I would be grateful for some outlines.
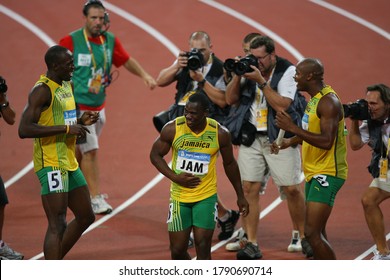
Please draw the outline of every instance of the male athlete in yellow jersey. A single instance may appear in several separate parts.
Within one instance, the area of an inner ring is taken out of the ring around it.
[[[346,142],[345,123],[343,109],[340,99],[333,89],[323,81],[324,68],[321,62],[314,58],[306,58],[298,63],[294,78],[297,83],[297,89],[306,92],[311,96],[302,119],[302,129],[294,124],[288,114],[282,111],[278,112],[276,118],[276,123],[280,128],[295,134],[294,138],[284,139],[280,148],[285,148],[302,142],[302,153],[303,169],[306,181],[305,187],[306,203],[305,236],[313,249],[314,259],[336,259],[336,256],[328,241],[326,233],[326,225],[334,204],[336,195],[344,183],[347,177],[348,169],[346,158]],[[279,149],[274,144],[273,148]]]
[[[62,259],[78,240],[82,234],[94,221],[95,217],[91,206],[90,197],[86,181],[78,165],[75,154],[76,137],[84,137],[90,131],[84,126],[95,123],[99,117],[98,113],[87,111],[78,120],[76,116],[76,108],[73,93],[73,85],[70,81],[74,70],[72,53],[66,48],[59,46],[53,46],[45,53],[45,60],[47,67],[47,73],[42,75],[29,94],[27,105],[22,115],[19,127],[19,137],[24,138],[34,138],[34,169],[42,185],[41,192],[42,203],[48,220],[48,226],[44,243],[44,253],[45,259]],[[73,213],[75,218],[67,224],[66,218],[67,206]]]
[[[242,215],[246,216],[249,212],[248,203],[244,196],[238,166],[233,154],[230,132],[213,119],[207,118],[209,102],[203,94],[192,94],[186,104],[183,116],[177,118],[168,123],[162,130],[160,135],[152,146],[150,157],[152,163],[161,173],[171,180],[169,213],[167,222],[169,234],[171,255],[171,259],[190,259],[187,249],[191,230],[193,230],[197,259],[211,259],[211,242],[217,218],[217,191],[216,160],[219,153],[221,154],[225,171],[237,194],[237,204]],[[170,150],[172,146],[172,168],[169,167],[164,157]]]

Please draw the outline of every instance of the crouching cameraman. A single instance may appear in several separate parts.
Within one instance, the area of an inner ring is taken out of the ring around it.
[[[388,166],[390,142],[389,138],[390,126],[389,116],[390,100],[390,88],[383,84],[377,84],[367,87],[366,97],[367,105],[361,107],[360,111],[357,115],[363,117],[368,110],[368,118],[362,121],[359,127],[359,117],[350,116],[351,120],[351,125],[349,135],[349,140],[352,150],[359,150],[367,143],[372,149],[372,157],[368,169],[373,178],[373,180],[361,199],[367,224],[376,245],[376,249],[372,259],[377,260],[390,260],[390,252],[389,247],[386,241],[384,221],[382,212],[379,206],[382,202],[390,197],[390,173]]]

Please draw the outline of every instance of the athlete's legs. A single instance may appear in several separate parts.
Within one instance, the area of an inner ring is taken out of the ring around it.
[[[187,251],[188,247],[188,242],[190,235],[190,234],[192,227],[190,227],[182,231],[174,231],[176,232],[170,231],[169,234],[171,257],[172,260],[191,260],[190,256]]]
[[[196,227],[194,225],[193,229],[194,233],[194,238],[196,251],[198,260],[210,260],[211,258],[211,248],[212,238],[214,230],[212,230]]]
[[[325,230],[327,221],[332,211],[332,207],[324,203],[308,201],[306,205],[305,235],[313,250],[315,259],[321,259],[325,260],[336,259],[335,253],[326,239],[322,234]]]
[[[48,222],[48,226],[44,242],[44,253],[45,259],[62,259],[63,255],[62,250],[62,241],[63,237],[66,227],[66,213],[68,202],[68,193],[53,193],[51,194],[43,195],[41,196],[43,207],[45,211],[47,218]]]
[[[65,231],[62,241],[62,252],[63,258],[79,239],[84,231],[94,222],[95,216],[92,210],[89,192],[87,187],[79,187],[69,192],[68,201],[69,207],[73,213],[75,217],[68,225]]]

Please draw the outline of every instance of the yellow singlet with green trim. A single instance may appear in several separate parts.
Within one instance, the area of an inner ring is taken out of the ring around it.
[[[176,126],[176,133],[172,145],[173,158],[172,159],[172,169],[177,174],[184,172],[193,174],[201,178],[201,184],[194,188],[189,188],[183,187],[173,182],[171,184],[171,198],[181,202],[191,203],[199,201],[209,197],[217,192],[216,161],[219,150],[218,131],[218,124],[214,119],[207,118],[207,124],[204,130],[197,135],[188,127],[184,116],[177,118],[175,122]]]
[[[35,172],[47,166],[58,167],[70,171],[74,171],[79,167],[75,155],[75,151],[76,139],[75,135],[63,134],[39,138],[34,139],[33,159]],[[41,75],[39,81],[37,81],[36,85],[43,83],[47,85],[50,89],[52,98],[50,106],[44,111],[41,114],[38,124],[44,126],[67,125],[72,125],[77,124],[76,108],[71,85],[70,82],[64,81],[62,85],[60,85],[46,77],[45,75]]]
[[[321,174],[330,175],[338,178],[345,179],[347,178],[348,167],[346,157],[347,149],[346,144],[345,121],[343,117],[338,124],[338,128],[335,139],[331,149],[327,150],[315,147],[303,141],[302,146],[302,152],[303,168],[306,180],[309,181],[315,175]],[[322,97],[330,93],[334,93],[338,97],[334,90],[330,86],[326,86],[308,102],[302,122],[302,127],[309,132],[320,133],[320,120],[317,115],[317,107],[319,102]]]

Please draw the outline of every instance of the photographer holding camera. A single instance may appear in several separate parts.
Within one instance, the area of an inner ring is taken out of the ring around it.
[[[15,251],[11,248],[4,242],[2,237],[5,212],[5,206],[9,203],[4,184],[4,183],[0,175],[0,260],[6,260],[10,259],[19,260],[24,258],[24,256],[18,252]],[[7,93],[8,87],[4,78],[0,76],[0,118],[3,118],[7,124],[12,125],[15,123],[15,118],[16,114],[14,110],[11,106],[7,97]]]
[[[162,70],[157,79],[157,85],[161,87],[167,86],[176,81],[176,86],[177,92],[175,96],[175,103],[169,108],[168,115],[168,121],[172,120],[179,116],[183,116],[184,108],[189,96],[197,92],[204,94],[211,102],[210,112],[209,116],[222,124],[228,112],[228,108],[225,99],[225,94],[226,86],[224,81],[223,68],[223,62],[213,54],[211,41],[209,36],[206,32],[200,31],[193,32],[189,39],[189,44],[190,52],[180,51],[179,56],[171,66]],[[162,127],[156,128],[160,131]]]
[[[376,245],[376,249],[374,252],[373,260],[390,260],[390,250],[386,240],[383,214],[379,206],[383,201],[390,198],[390,172],[388,168],[390,142],[389,138],[390,128],[390,122],[389,118],[390,108],[390,88],[383,84],[376,84],[367,87],[366,99],[366,106],[359,106],[354,103],[343,107],[350,108],[360,108],[350,115],[351,121],[351,125],[349,133],[349,140],[352,150],[360,150],[366,143],[372,148],[372,155],[370,164],[367,169],[374,178],[361,199],[367,224]],[[359,120],[363,119],[362,123],[359,127]],[[365,103],[360,101],[359,103]]]
[[[245,194],[251,210],[248,216],[243,219],[243,226],[247,235],[247,244],[237,252],[237,259],[258,259],[262,257],[257,240],[257,234],[260,210],[259,203],[259,194],[265,191],[264,183],[267,179],[269,172],[278,188],[282,199],[286,199],[294,230],[291,242],[288,247],[288,251],[293,252],[303,250],[307,257],[312,257],[312,251],[309,244],[304,240],[304,222],[305,208],[304,197],[300,185],[303,179],[301,175],[301,160],[299,147],[290,147],[277,155],[272,153],[270,147],[272,142],[276,140],[279,130],[274,123],[274,118],[277,111],[288,110],[299,123],[304,108],[298,101],[305,103],[304,97],[298,92],[293,78],[296,67],[290,62],[276,55],[274,41],[266,36],[255,36],[251,40],[249,35],[244,39],[250,47],[250,52],[256,59],[257,66],[251,65],[243,67],[234,67],[233,77],[227,87],[226,94],[227,104],[232,105],[230,113],[224,124],[231,131],[233,144],[239,145],[238,161]],[[245,60],[240,59],[237,63],[245,64]],[[287,132],[285,137],[292,137]],[[240,72],[245,67],[245,73]]]
[[[195,93],[199,93],[205,95],[210,102],[209,112],[208,116],[223,124],[226,117],[229,111],[225,98],[226,85],[224,79],[223,62],[215,56],[212,50],[213,45],[208,34],[203,31],[196,31],[191,34],[189,40],[189,46],[190,52],[181,51],[173,64],[161,71],[157,79],[157,85],[163,87],[167,86],[176,81],[176,86],[177,92],[175,96],[175,102],[165,113],[154,116],[154,122],[157,130],[160,132],[165,123],[183,115],[185,105],[189,97]],[[227,210],[218,198],[218,223],[221,228],[221,232],[218,237],[220,241],[227,239],[233,234],[235,226],[239,218],[239,212],[234,210]]]

